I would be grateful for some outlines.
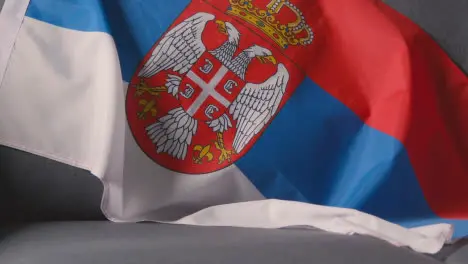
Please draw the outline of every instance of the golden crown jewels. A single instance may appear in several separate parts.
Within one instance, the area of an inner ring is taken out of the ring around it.
[[[266,7],[266,11],[254,5],[254,0],[230,0],[230,6],[227,12],[229,14],[238,17],[262,30],[267,35],[283,48],[286,48],[291,45],[295,46],[300,45],[305,46],[311,44],[314,37],[312,30],[307,24],[301,11],[288,0],[272,0]],[[296,16],[296,20],[291,22],[281,21],[274,15],[278,15],[283,7],[289,8]]]

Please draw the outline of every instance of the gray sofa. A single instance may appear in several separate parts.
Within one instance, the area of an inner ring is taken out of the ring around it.
[[[435,263],[468,264],[468,240],[462,240],[453,245],[447,246],[439,253],[432,256],[416,253],[406,248],[397,248],[387,243],[370,237],[337,235],[315,230],[308,231],[291,229],[273,230],[179,226],[146,223],[134,224],[116,224],[106,221],[99,208],[102,190],[100,181],[85,171],[30,154],[0,146],[0,264],[81,264],[85,263],[108,264],[202,263],[206,264],[233,263],[266,263],[271,264],[297,263],[338,264],[357,263],[362,264],[375,263],[384,264],[391,263],[430,264]],[[387,2],[419,24],[434,37],[461,67],[468,71],[468,0],[387,0]]]
[[[363,264],[391,264],[396,263],[407,264],[468,264],[468,241],[461,241],[455,245],[444,248],[439,254],[432,256],[420,254],[405,248],[397,248],[383,241],[369,237],[336,235],[316,230],[297,230],[293,229],[273,230],[210,227],[176,226],[150,223],[128,224],[117,224],[106,221],[99,209],[102,187],[98,179],[81,170],[30,154],[0,146],[0,194],[1,198],[0,251],[0,264],[81,264],[86,263],[107,264],[202,263],[206,264],[233,263],[257,264],[262,263],[274,264],[295,263],[340,264],[356,263]]]

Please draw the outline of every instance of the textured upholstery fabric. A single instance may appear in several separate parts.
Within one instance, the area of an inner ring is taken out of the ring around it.
[[[91,220],[104,219],[100,209],[100,203],[103,187],[99,180],[85,171],[31,154],[0,146],[0,213],[0,221],[28,221]]]
[[[116,224],[105,222],[71,222],[67,223],[50,223],[29,225],[18,228],[7,236],[0,245],[0,264],[81,264],[85,263],[116,264],[132,263],[145,264],[163,263],[168,264],[174,263],[235,264],[241,263],[250,264],[266,263],[270,264],[299,263],[330,264],[346,264],[350,263],[369,264],[436,264],[441,263],[424,255],[413,252],[408,249],[397,248],[383,241],[366,237],[337,235],[313,230],[273,230],[195,227],[151,224]]]
[[[450,264],[464,264],[468,263],[468,240],[466,243],[462,243],[465,245],[462,247],[461,247],[452,254],[451,254],[445,259],[445,263]]]
[[[448,264],[464,264],[468,263],[468,239],[463,239],[452,245],[448,245],[444,247],[441,251],[434,256],[435,258]]]
[[[436,40],[439,44],[464,71],[468,74],[468,15],[468,1],[464,0],[450,0],[446,1],[442,0],[383,0],[388,4],[417,23]]]

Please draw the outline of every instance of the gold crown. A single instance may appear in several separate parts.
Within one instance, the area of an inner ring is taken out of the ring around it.
[[[288,0],[272,0],[266,7],[267,10],[260,9],[253,4],[253,0],[229,0],[231,4],[227,12],[229,14],[238,17],[262,30],[267,35],[283,48],[286,48],[290,45],[301,45],[305,46],[311,44],[314,37],[312,30],[307,24],[301,11]],[[292,22],[286,23],[278,20],[274,15],[279,13],[284,6],[288,7],[296,16],[296,20]]]

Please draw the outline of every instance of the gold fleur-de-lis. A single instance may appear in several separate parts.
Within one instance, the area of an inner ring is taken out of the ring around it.
[[[156,103],[155,100],[148,101],[143,99],[139,101],[139,105],[143,106],[144,107],[142,111],[138,112],[137,115],[139,119],[146,119],[148,113],[152,113],[151,114],[152,117],[156,117],[157,113]]]
[[[209,145],[204,146],[200,145],[196,145],[193,149],[194,150],[193,161],[196,164],[202,164],[203,161],[206,160],[209,162],[213,160],[213,155],[210,151],[211,146]]]
[[[149,87],[147,83],[143,80],[140,80],[140,82],[132,87],[136,88],[135,96],[141,96],[145,93],[147,93],[153,96],[159,96],[161,92],[166,92],[167,90],[168,89],[164,86]]]

